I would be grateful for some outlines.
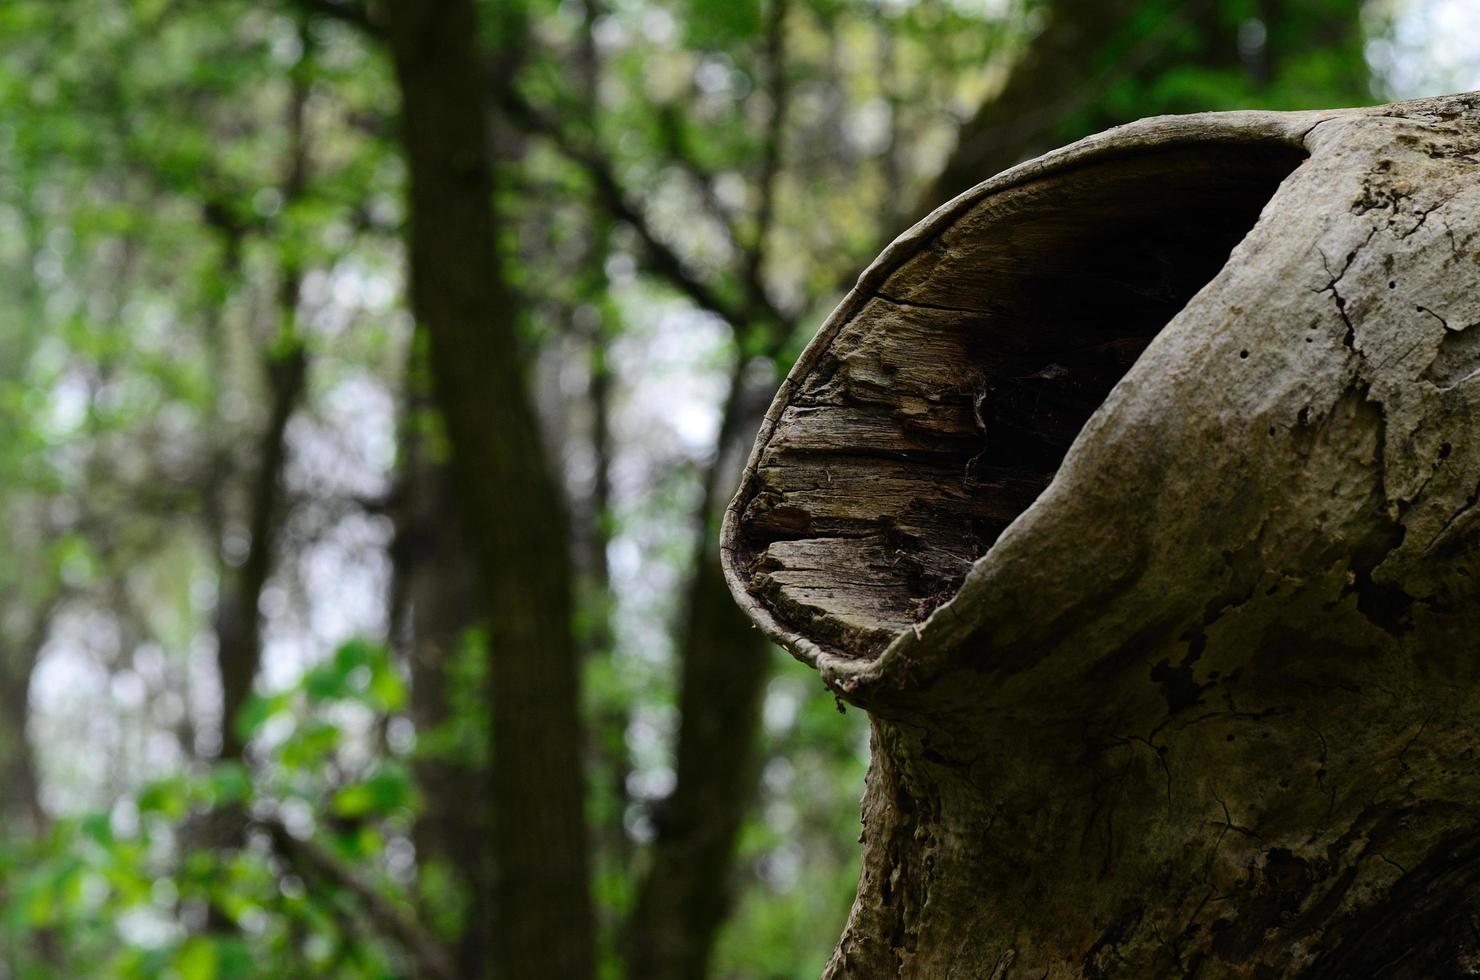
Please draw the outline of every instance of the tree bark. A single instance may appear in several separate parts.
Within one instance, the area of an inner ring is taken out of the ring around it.
[[[255,469],[250,475],[247,519],[248,549],[239,567],[233,568],[222,562],[216,614],[217,662],[222,691],[221,758],[241,759],[247,743],[236,722],[252,691],[262,656],[262,617],[258,606],[272,569],[281,518],[284,474],[288,460],[287,427],[305,391],[309,357],[296,325],[303,273],[297,258],[285,258],[280,265],[277,301],[279,330],[262,355],[261,365],[269,398],[268,416],[259,438]],[[306,50],[296,69],[287,109],[289,146],[282,188],[284,203],[291,205],[305,194],[309,173],[306,113],[309,86],[304,71],[309,50],[307,31],[301,31]],[[235,253],[241,229],[223,227],[226,238],[230,272],[240,271]]]
[[[18,630],[14,644],[0,641],[0,841],[39,837],[50,824],[41,799],[41,789],[35,754],[28,735],[31,680],[43,646],[49,633],[57,602],[46,600],[32,611],[25,629]]]
[[[488,768],[476,746],[449,746],[430,737],[458,721],[454,668],[460,644],[466,641],[470,631],[484,622],[477,571],[464,544],[466,536],[451,466],[429,431],[432,406],[426,368],[424,337],[418,334],[410,353],[407,386],[407,417],[402,427],[403,464],[395,546],[404,589],[401,599],[409,613],[409,628],[403,631],[411,681],[410,711],[419,735],[428,737],[417,753],[414,770],[424,803],[412,834],[420,867],[440,861],[462,888],[466,901],[466,918],[454,943],[457,975],[468,980],[489,976],[492,869],[485,812],[468,801],[488,796]],[[484,700],[487,692],[475,692],[469,700]]]
[[[224,567],[216,614],[217,660],[222,690],[222,759],[241,759],[246,745],[236,721],[251,692],[261,662],[261,630],[260,600],[270,574],[281,515],[282,479],[287,460],[286,429],[301,397],[306,382],[307,356],[300,342],[295,340],[288,350],[265,355],[263,366],[270,392],[269,414],[259,441],[256,469],[252,476],[248,523],[249,542],[247,554],[239,568]],[[297,275],[283,289],[284,315],[291,318],[297,301]]]
[[[501,977],[582,977],[594,972],[574,641],[572,634],[571,562],[561,492],[549,468],[519,361],[515,310],[500,266],[489,154],[486,146],[484,89],[476,45],[478,21],[471,0],[399,0],[389,5],[388,35],[401,91],[403,138],[409,174],[412,309],[428,333],[434,389],[447,427],[458,494],[489,617],[492,735],[491,824],[496,872],[492,929],[494,967]]]
[[[726,520],[722,560],[735,595],[758,624],[872,717],[874,756],[864,801],[864,856],[858,896],[827,977],[1431,977],[1471,975],[1480,961],[1480,774],[1471,744],[1480,713],[1473,659],[1480,613],[1472,578],[1480,536],[1480,415],[1480,271],[1480,95],[1305,114],[1248,112],[1154,119],[1111,131],[1010,170],[957,198],[888,247],[824,326],[780,389]]]

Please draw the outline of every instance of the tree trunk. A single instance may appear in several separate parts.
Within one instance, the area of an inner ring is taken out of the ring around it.
[[[549,468],[520,366],[514,306],[500,266],[485,122],[484,87],[476,46],[478,24],[472,0],[397,0],[389,5],[388,35],[402,96],[403,139],[409,175],[412,308],[428,335],[433,386],[449,436],[457,494],[481,580],[489,627],[491,702],[491,827],[495,867],[492,962],[499,976],[581,978],[594,972],[571,590],[571,565],[561,491]]]
[[[12,649],[0,642],[0,842],[41,836],[49,822],[41,801],[40,782],[36,767],[36,757],[28,735],[30,685],[42,646],[49,632],[53,604],[47,602],[44,609],[35,612],[33,625],[25,631],[22,641]]]
[[[407,417],[402,427],[403,464],[396,546],[404,583],[404,603],[410,614],[405,637],[411,680],[410,711],[422,741],[413,767],[424,803],[412,834],[419,865],[441,862],[460,885],[466,898],[466,917],[454,944],[458,977],[468,980],[489,976],[492,872],[484,810],[468,803],[488,795],[488,768],[476,746],[448,743],[448,726],[459,723],[455,667],[460,644],[483,622],[477,571],[465,546],[466,536],[451,468],[429,433],[431,408],[425,366],[425,344],[414,341],[408,370]],[[467,692],[461,704],[481,702],[480,692]]]
[[[287,426],[305,392],[309,358],[296,324],[303,276],[299,258],[287,251],[280,262],[277,298],[279,330],[262,355],[261,364],[269,398],[268,416],[260,436],[255,469],[250,475],[247,519],[248,549],[238,568],[222,563],[216,615],[217,663],[222,689],[221,758],[241,759],[247,743],[237,726],[238,718],[252,691],[262,658],[262,619],[259,604],[271,573],[282,515],[283,480],[288,460]],[[307,126],[309,35],[305,29],[299,30],[305,49],[295,70],[287,108],[288,150],[282,188],[284,204],[291,205],[303,198],[309,177]],[[241,230],[228,224],[221,229],[228,239],[229,271],[239,272],[237,249]]]
[[[1205,0],[1049,0],[1037,9],[1046,23],[1015,66],[1000,93],[985,101],[959,131],[957,145],[939,176],[921,199],[921,216],[988,175],[1064,143],[1135,118],[1130,115],[1196,111],[1210,108],[1206,86],[1166,84],[1174,75],[1221,73],[1221,88],[1281,103],[1295,97],[1305,104],[1321,105],[1323,99],[1362,101],[1371,91],[1363,52],[1362,0],[1328,0],[1322,3],[1264,1],[1237,15],[1229,4]],[[1239,30],[1257,23],[1263,32],[1263,43],[1240,47]],[[1320,57],[1321,71],[1313,71],[1301,60]]]
[[[1480,535],[1480,332],[1479,96],[1469,95],[1360,110],[1284,114],[1247,112],[1147,120],[1085,140],[984,182],[890,245],[824,326],[781,388],[726,520],[722,560],[736,597],[759,625],[872,717],[874,757],[864,801],[864,857],[859,892],[827,977],[1430,977],[1470,975],[1480,964],[1480,774],[1472,743],[1480,715],[1472,659],[1480,616],[1472,577]]]
[[[722,415],[715,460],[708,471],[698,511],[697,551],[677,632],[681,666],[674,791],[655,809],[656,833],[625,937],[627,975],[645,980],[682,980],[709,975],[710,956],[732,902],[735,852],[742,824],[753,802],[763,760],[756,751],[772,647],[730,599],[721,568],[713,562],[717,512],[740,470],[744,452],[740,434],[751,429],[762,415],[765,394],[745,386],[743,360],[736,365]]]
[[[251,692],[261,662],[262,624],[259,603],[271,572],[281,514],[282,481],[287,462],[286,427],[302,396],[306,382],[307,354],[300,341],[295,338],[286,350],[265,355],[263,365],[271,397],[266,424],[260,438],[255,471],[251,476],[251,490],[248,519],[249,543],[246,556],[238,569],[223,565],[215,622],[217,642],[217,663],[222,685],[221,758],[241,759],[246,743],[236,721]],[[295,272],[282,290],[282,313],[291,323],[298,296],[298,278]]]

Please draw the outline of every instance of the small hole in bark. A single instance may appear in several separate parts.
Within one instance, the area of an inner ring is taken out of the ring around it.
[[[770,436],[741,498],[730,553],[741,578],[784,628],[845,656],[870,657],[955,594],[970,568],[1048,486],[1080,431],[1155,336],[1218,274],[1282,182],[1305,157],[1287,145],[1208,143],[1105,157],[983,198],[960,211],[874,285],[846,321],[824,336]]]
[[[1240,359],[1247,359],[1249,356],[1249,350],[1241,350],[1239,355]]]
[[[1452,451],[1451,443],[1445,442],[1441,444],[1438,454],[1440,459],[1447,459],[1450,455]]]

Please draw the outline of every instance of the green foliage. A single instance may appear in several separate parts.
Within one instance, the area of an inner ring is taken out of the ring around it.
[[[731,50],[738,45],[751,41],[761,32],[761,5],[759,0],[688,0],[682,21],[688,45],[697,50]]]
[[[383,647],[351,640],[286,692],[254,702],[255,734],[262,735],[264,754],[254,767],[227,761],[155,780],[108,809],[56,821],[45,839],[0,846],[0,895],[6,896],[0,934],[5,949],[24,950],[15,966],[19,977],[69,976],[263,978],[297,975],[305,966],[372,977],[397,975],[404,952],[355,924],[365,900],[276,842],[281,834],[297,835],[334,854],[392,902],[407,903],[404,874],[389,856],[413,821],[417,800],[405,759],[385,750],[374,751],[368,763],[354,761],[393,705],[399,708],[405,694]],[[302,752],[305,742],[314,742],[320,751]]]

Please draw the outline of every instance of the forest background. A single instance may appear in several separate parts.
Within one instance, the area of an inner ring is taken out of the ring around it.
[[[1469,0],[234,0],[12,0],[0,5],[0,977],[816,977],[845,921],[857,873],[857,807],[868,751],[864,721],[754,632],[730,602],[715,556],[718,517],[779,378],[831,306],[882,246],[934,206],[1015,162],[1102,128],[1150,114],[1255,107],[1334,107],[1480,88],[1480,9]]]

